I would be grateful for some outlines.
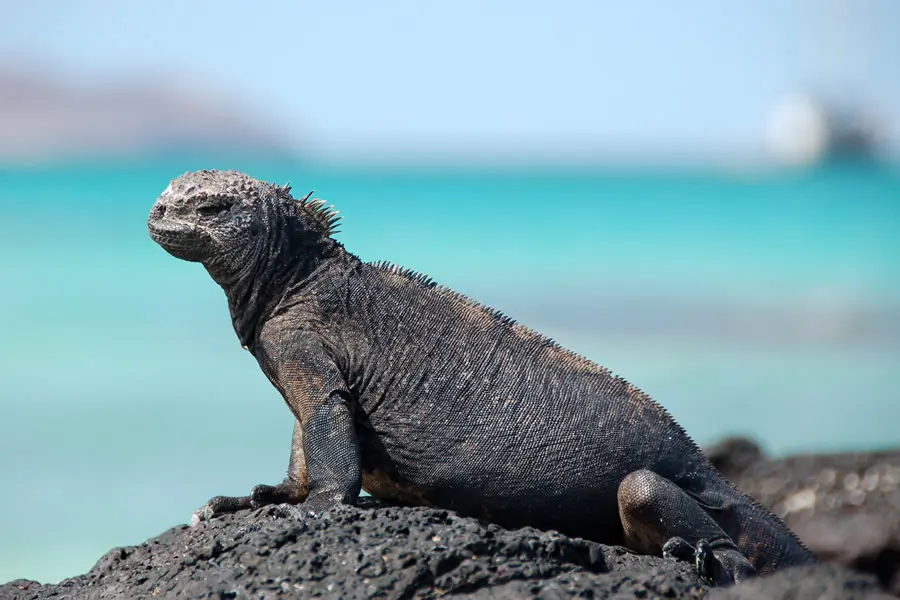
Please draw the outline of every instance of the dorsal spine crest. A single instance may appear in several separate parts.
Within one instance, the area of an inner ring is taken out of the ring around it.
[[[302,198],[294,200],[299,214],[312,219],[320,228],[325,236],[330,236],[338,232],[340,217],[337,210],[332,206],[327,204],[325,200],[317,198],[311,198],[313,192],[312,190]],[[290,183],[285,186],[280,188],[287,197],[293,199],[290,193]]]

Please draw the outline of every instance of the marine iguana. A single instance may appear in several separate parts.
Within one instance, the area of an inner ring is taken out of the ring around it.
[[[661,405],[625,380],[492,309],[438,284],[426,276],[386,262],[364,263],[333,238],[339,218],[321,199],[294,199],[289,188],[259,181],[241,173],[203,170],[175,178],[155,202],[148,219],[149,235],[173,257],[201,263],[225,292],[236,334],[296,417],[288,474],[278,486],[258,485],[245,497],[215,497],[195,513],[194,520],[205,520],[225,512],[276,503],[299,515],[356,503],[361,487],[374,497],[401,503],[445,508],[510,527],[529,525],[627,547],[640,553],[661,553],[695,561],[702,575],[721,584],[784,567],[814,562],[814,557],[777,517],[729,484]]]

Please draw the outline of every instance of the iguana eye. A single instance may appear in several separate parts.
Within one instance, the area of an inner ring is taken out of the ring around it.
[[[196,211],[199,216],[204,217],[213,217],[231,208],[232,202],[222,199],[210,199],[197,206]]]

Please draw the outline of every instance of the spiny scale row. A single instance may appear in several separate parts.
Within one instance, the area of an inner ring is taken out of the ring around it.
[[[325,235],[331,235],[338,232],[338,224],[341,218],[336,209],[332,206],[327,205],[325,200],[317,198],[311,198],[313,191],[310,191],[307,195],[302,198],[295,200],[301,211],[306,215],[312,218],[322,227]],[[290,198],[291,182],[282,187],[285,194]]]

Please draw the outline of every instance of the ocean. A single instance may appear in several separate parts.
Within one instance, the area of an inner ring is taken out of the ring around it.
[[[71,165],[0,170],[0,332],[0,582],[22,577],[50,582],[85,572],[111,547],[138,543],[182,522],[213,494],[245,494],[254,484],[279,482],[287,465],[292,420],[283,402],[236,340],[222,293],[199,266],[172,259],[147,237],[145,220],[151,205],[170,179],[194,167],[236,168],[329,200],[344,214],[339,239],[364,260],[386,259],[419,271],[496,308],[621,374],[665,405],[701,445],[733,433],[753,436],[772,454],[900,446],[900,169],[876,164],[830,164],[804,171],[384,168],[173,158],[145,164]]]

